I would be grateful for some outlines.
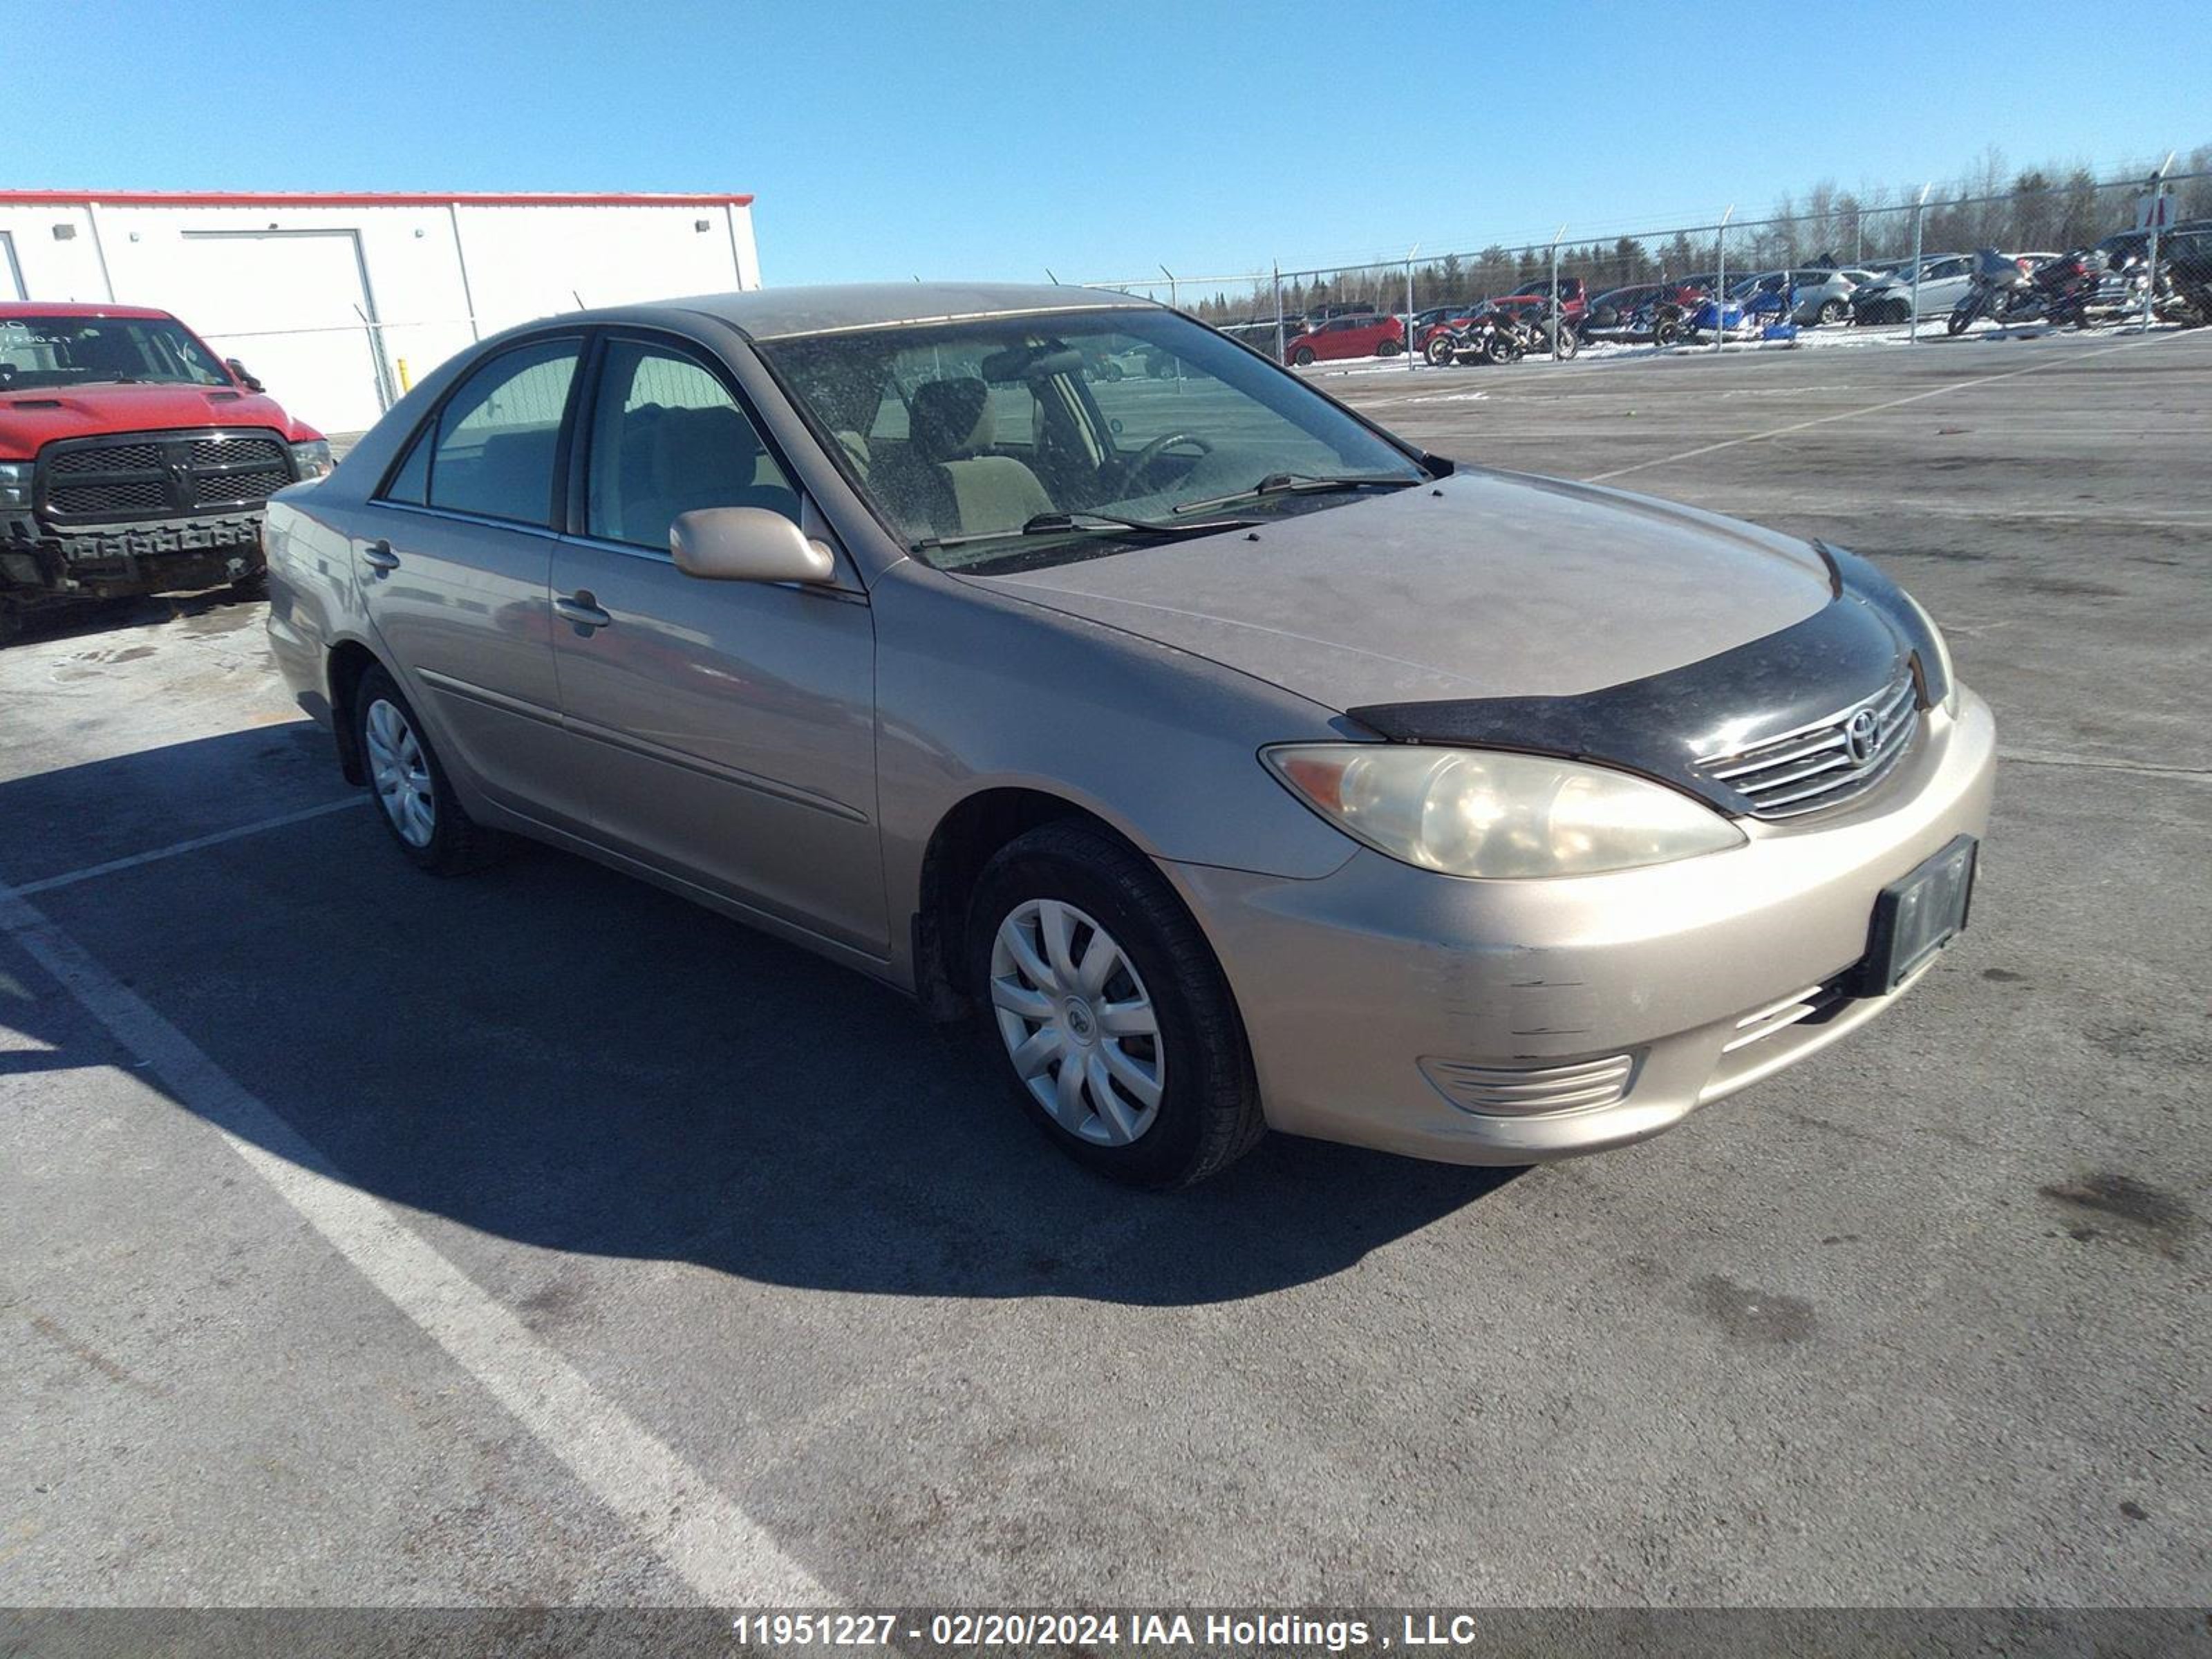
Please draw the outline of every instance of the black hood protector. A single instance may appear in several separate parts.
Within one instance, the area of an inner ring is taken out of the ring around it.
[[[1390,741],[1511,750],[1598,763],[1641,774],[1682,790],[1730,816],[1747,815],[1752,804],[1736,790],[1699,769],[1698,759],[1743,750],[1829,718],[1892,684],[1905,660],[1915,666],[1918,705],[1929,708],[1948,695],[1934,639],[1909,599],[1875,567],[1848,553],[1820,545],[1834,580],[1835,597],[1802,623],[1692,664],[1586,694],[1564,696],[1476,699],[1371,705],[1346,710],[1347,715]]]

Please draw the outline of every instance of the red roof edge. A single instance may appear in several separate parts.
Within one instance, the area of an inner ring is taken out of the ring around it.
[[[749,207],[755,198],[750,194],[551,193],[394,192],[377,193],[191,192],[30,190],[0,191],[0,205],[71,205],[278,208],[498,206],[592,206]]]

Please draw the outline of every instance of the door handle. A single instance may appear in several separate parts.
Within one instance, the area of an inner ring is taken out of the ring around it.
[[[587,590],[581,590],[572,595],[556,595],[552,601],[556,613],[586,635],[594,629],[609,626],[613,619],[610,613],[598,605],[592,592]]]
[[[367,545],[361,555],[362,562],[380,575],[399,568],[400,561],[393,551],[388,540],[379,539]]]

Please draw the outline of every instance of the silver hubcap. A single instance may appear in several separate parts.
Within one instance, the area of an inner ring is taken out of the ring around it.
[[[1112,937],[1092,918],[1073,906],[1049,898],[1026,901],[1004,918],[994,938],[990,969],[992,1000],[999,1030],[1018,1074],[1032,1096],[1062,1127],[1088,1141],[1109,1146],[1133,1144],[1152,1127],[1163,1094],[1164,1064],[1154,1006],[1133,964]]]
[[[424,752],[404,714],[392,702],[380,699],[369,706],[364,721],[366,744],[373,787],[393,828],[410,847],[428,847],[435,830],[434,795]]]

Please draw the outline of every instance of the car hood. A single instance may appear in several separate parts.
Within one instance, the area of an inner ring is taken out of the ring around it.
[[[1817,612],[1832,596],[1829,568],[1809,544],[1700,511],[1623,492],[1486,470],[1464,469],[1436,483],[1300,514],[1254,530],[1148,547],[1041,570],[961,579],[1215,660],[1335,709],[1416,700],[1574,696],[1675,669],[1779,631]]]
[[[76,387],[22,388],[0,393],[0,453],[24,456],[34,453],[40,445],[59,439],[187,427],[263,427],[296,437],[315,435],[290,421],[275,398],[233,388],[127,383]]]

